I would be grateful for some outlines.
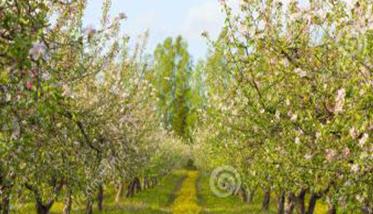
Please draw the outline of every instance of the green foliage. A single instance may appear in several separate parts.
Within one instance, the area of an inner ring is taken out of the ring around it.
[[[155,82],[155,86],[158,92],[159,104],[158,104],[160,113],[163,119],[163,125],[185,139],[191,140],[191,133],[194,125],[197,120],[196,111],[201,103],[197,89],[193,87],[193,80],[199,81],[198,80],[201,71],[195,73],[192,69],[191,58],[187,50],[187,45],[180,35],[174,41],[171,37],[166,39],[163,44],[159,44],[156,49],[154,55],[154,68],[156,77]]]

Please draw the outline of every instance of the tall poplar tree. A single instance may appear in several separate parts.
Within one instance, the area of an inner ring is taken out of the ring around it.
[[[156,82],[155,84],[158,90],[159,102],[159,111],[163,119],[163,125],[185,139],[190,139],[190,134],[192,126],[196,119],[195,103],[192,102],[198,95],[192,88],[192,82],[193,74],[191,57],[187,50],[187,44],[180,35],[176,39],[168,38],[161,44],[158,45],[154,54],[154,66],[156,77]]]

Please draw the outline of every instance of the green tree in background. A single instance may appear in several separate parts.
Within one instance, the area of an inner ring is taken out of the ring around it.
[[[180,35],[176,39],[168,38],[161,44],[158,45],[154,54],[154,67],[156,76],[155,83],[158,92],[159,102],[159,111],[163,120],[163,124],[166,128],[174,131],[178,135],[186,139],[190,140],[191,129],[197,118],[197,108],[201,102],[198,90],[198,88],[192,87],[192,84],[197,84],[200,82],[199,78],[194,75],[191,58],[187,50],[187,44]]]

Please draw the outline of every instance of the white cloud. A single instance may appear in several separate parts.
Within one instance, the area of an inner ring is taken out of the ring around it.
[[[217,1],[213,0],[209,0],[202,3],[197,6],[190,8],[185,19],[185,23],[182,27],[181,31],[185,36],[188,40],[192,40],[201,39],[201,33],[206,30],[210,35],[215,36],[220,32],[222,25],[223,27],[223,22],[224,16]]]

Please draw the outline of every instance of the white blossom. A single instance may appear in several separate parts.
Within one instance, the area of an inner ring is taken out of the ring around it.
[[[360,168],[358,164],[355,164],[351,165],[351,171],[355,173],[356,173],[360,171]]]
[[[48,81],[46,80],[50,80],[50,76],[49,72],[43,72],[42,75],[42,79]]]
[[[66,97],[70,97],[72,94],[70,87],[66,84],[65,83],[62,87],[63,91],[62,95]]]
[[[359,139],[359,146],[362,147],[364,146],[367,141],[369,137],[370,136],[366,133],[362,134],[364,135]]]
[[[311,160],[313,156],[311,154],[307,154],[303,157],[307,160]]]
[[[358,136],[358,132],[356,128],[354,127],[352,127],[349,131],[350,136],[354,139],[356,139]]]
[[[296,137],[294,141],[296,143],[294,144],[300,145],[301,143],[300,138],[298,137]]]
[[[276,119],[278,119],[279,120],[281,115],[280,111],[276,110],[275,115]]]
[[[294,71],[295,73],[299,75],[299,77],[303,78],[307,76],[307,72],[303,70],[300,68],[296,68]]]

